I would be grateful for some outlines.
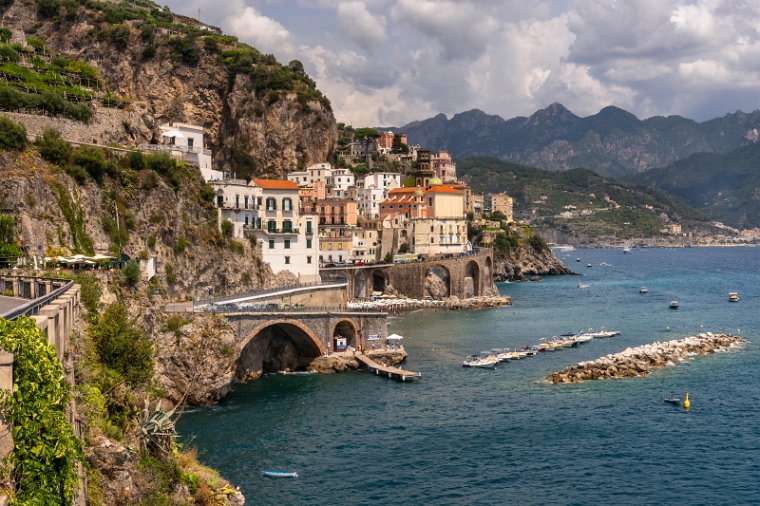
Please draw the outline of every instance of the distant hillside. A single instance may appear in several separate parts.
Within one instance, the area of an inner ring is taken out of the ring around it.
[[[410,142],[435,149],[446,148],[458,159],[480,156],[488,156],[556,171],[585,167],[605,176],[616,177],[663,166],[698,152],[727,152],[756,141],[760,127],[760,110],[747,114],[740,111],[723,117],[700,123],[677,116],[650,118],[642,121],[623,109],[610,106],[591,116],[583,118],[577,116],[560,104],[555,103],[527,117],[518,117],[508,120],[476,109],[458,114],[449,119],[443,114],[422,121],[418,121],[390,130],[407,132]]]
[[[467,159],[459,162],[457,172],[479,192],[506,192],[514,198],[516,218],[537,227],[548,240],[578,244],[586,242],[617,242],[642,238],[669,239],[660,232],[667,224],[680,223],[685,231],[701,235],[715,232],[702,214],[680,200],[660,191],[604,178],[587,169],[575,169],[558,173],[484,157]]]
[[[741,228],[760,227],[760,145],[754,144],[723,154],[699,153],[663,168],[653,169],[631,177],[631,181],[638,184],[651,185],[681,198],[713,219]]]

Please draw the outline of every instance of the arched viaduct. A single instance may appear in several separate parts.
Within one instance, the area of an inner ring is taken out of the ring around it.
[[[348,298],[368,298],[377,293],[382,293],[390,285],[399,293],[409,297],[422,299],[426,297],[439,298],[454,296],[461,298],[495,294],[496,290],[493,280],[493,262],[491,249],[482,249],[476,253],[450,258],[438,258],[399,264],[377,264],[361,266],[344,266],[319,269],[322,280],[347,281]]]

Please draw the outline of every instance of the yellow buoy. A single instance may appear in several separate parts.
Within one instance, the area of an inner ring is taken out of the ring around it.
[[[689,394],[687,393],[686,392],[685,397],[683,403],[683,408],[688,410],[689,408],[690,410],[691,403],[689,399]]]

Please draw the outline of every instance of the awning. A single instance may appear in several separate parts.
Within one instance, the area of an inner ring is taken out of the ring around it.
[[[174,129],[170,129],[172,130],[168,130],[161,133],[161,136],[166,137],[173,137],[179,139],[185,139],[188,137],[178,130]]]
[[[387,336],[386,340],[400,340],[404,337],[397,334],[392,334],[388,336]]]

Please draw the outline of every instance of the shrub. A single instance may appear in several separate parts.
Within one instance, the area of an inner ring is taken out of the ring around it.
[[[239,242],[235,241],[229,241],[229,249],[234,253],[243,255],[245,251],[243,244]]]
[[[19,54],[12,46],[5,44],[0,44],[0,58],[9,60],[12,62],[18,62],[20,58]]]
[[[166,264],[165,268],[166,280],[169,285],[173,285],[177,283],[177,278],[172,264]]]
[[[148,237],[146,242],[149,249],[154,249],[156,245],[156,237],[153,235],[152,235]]]
[[[44,159],[60,166],[65,166],[71,158],[73,150],[68,142],[63,140],[59,131],[52,129],[46,129],[43,133],[41,137],[37,139],[36,144],[37,148]]]
[[[38,17],[43,19],[55,17],[59,14],[60,4],[60,0],[37,0],[37,13]]]
[[[114,303],[107,307],[90,328],[90,334],[99,357],[103,364],[119,375],[123,380],[132,385],[144,384],[150,380],[153,372],[152,352],[151,345],[147,337],[135,327],[128,317],[127,307],[121,303]]]
[[[64,171],[69,175],[80,185],[82,185],[86,182],[88,174],[86,170],[81,167],[77,165],[64,165]]]
[[[539,236],[535,234],[528,238],[527,243],[532,248],[537,252],[542,252],[548,249],[547,243]]]
[[[0,149],[21,151],[25,149],[27,142],[27,133],[24,126],[15,122],[4,116],[0,116]]]
[[[129,160],[129,167],[135,170],[139,171],[145,169],[146,165],[145,158],[141,152],[137,151],[133,151],[130,155]]]
[[[129,46],[130,36],[130,31],[128,26],[122,24],[114,27],[108,31],[107,36],[108,40],[119,50],[125,50]]]
[[[72,159],[74,164],[79,166],[86,170],[89,175],[99,183],[102,182],[104,175],[115,173],[116,169],[114,165],[106,160],[104,151],[102,149],[84,146],[74,150]]]
[[[167,153],[161,153],[144,155],[145,163],[148,168],[163,176],[171,175],[170,174],[177,169],[177,161]]]
[[[0,27],[0,43],[6,43],[10,40],[12,36],[12,31],[4,27]],[[0,7],[4,7],[8,6],[12,4],[14,0],[0,0]]]
[[[10,244],[15,242],[16,232],[15,218],[13,216],[4,214],[0,214],[0,244]]]
[[[152,43],[145,46],[141,54],[142,58],[146,60],[153,59],[151,58],[155,57],[157,51],[155,45],[152,44]]]
[[[186,237],[182,236],[184,237],[179,237],[176,242],[174,248],[174,252],[177,254],[183,253],[186,249],[187,245],[187,241]]]
[[[129,260],[121,270],[123,278],[129,286],[135,286],[140,279],[140,270],[139,263],[134,260]]]
[[[222,235],[226,238],[231,238],[234,230],[234,226],[232,222],[229,220],[225,220],[221,223],[221,227]]]
[[[168,40],[168,44],[174,53],[187,65],[193,67],[197,66],[200,60],[200,51],[196,48],[194,38],[188,36],[183,37],[174,37]]]

